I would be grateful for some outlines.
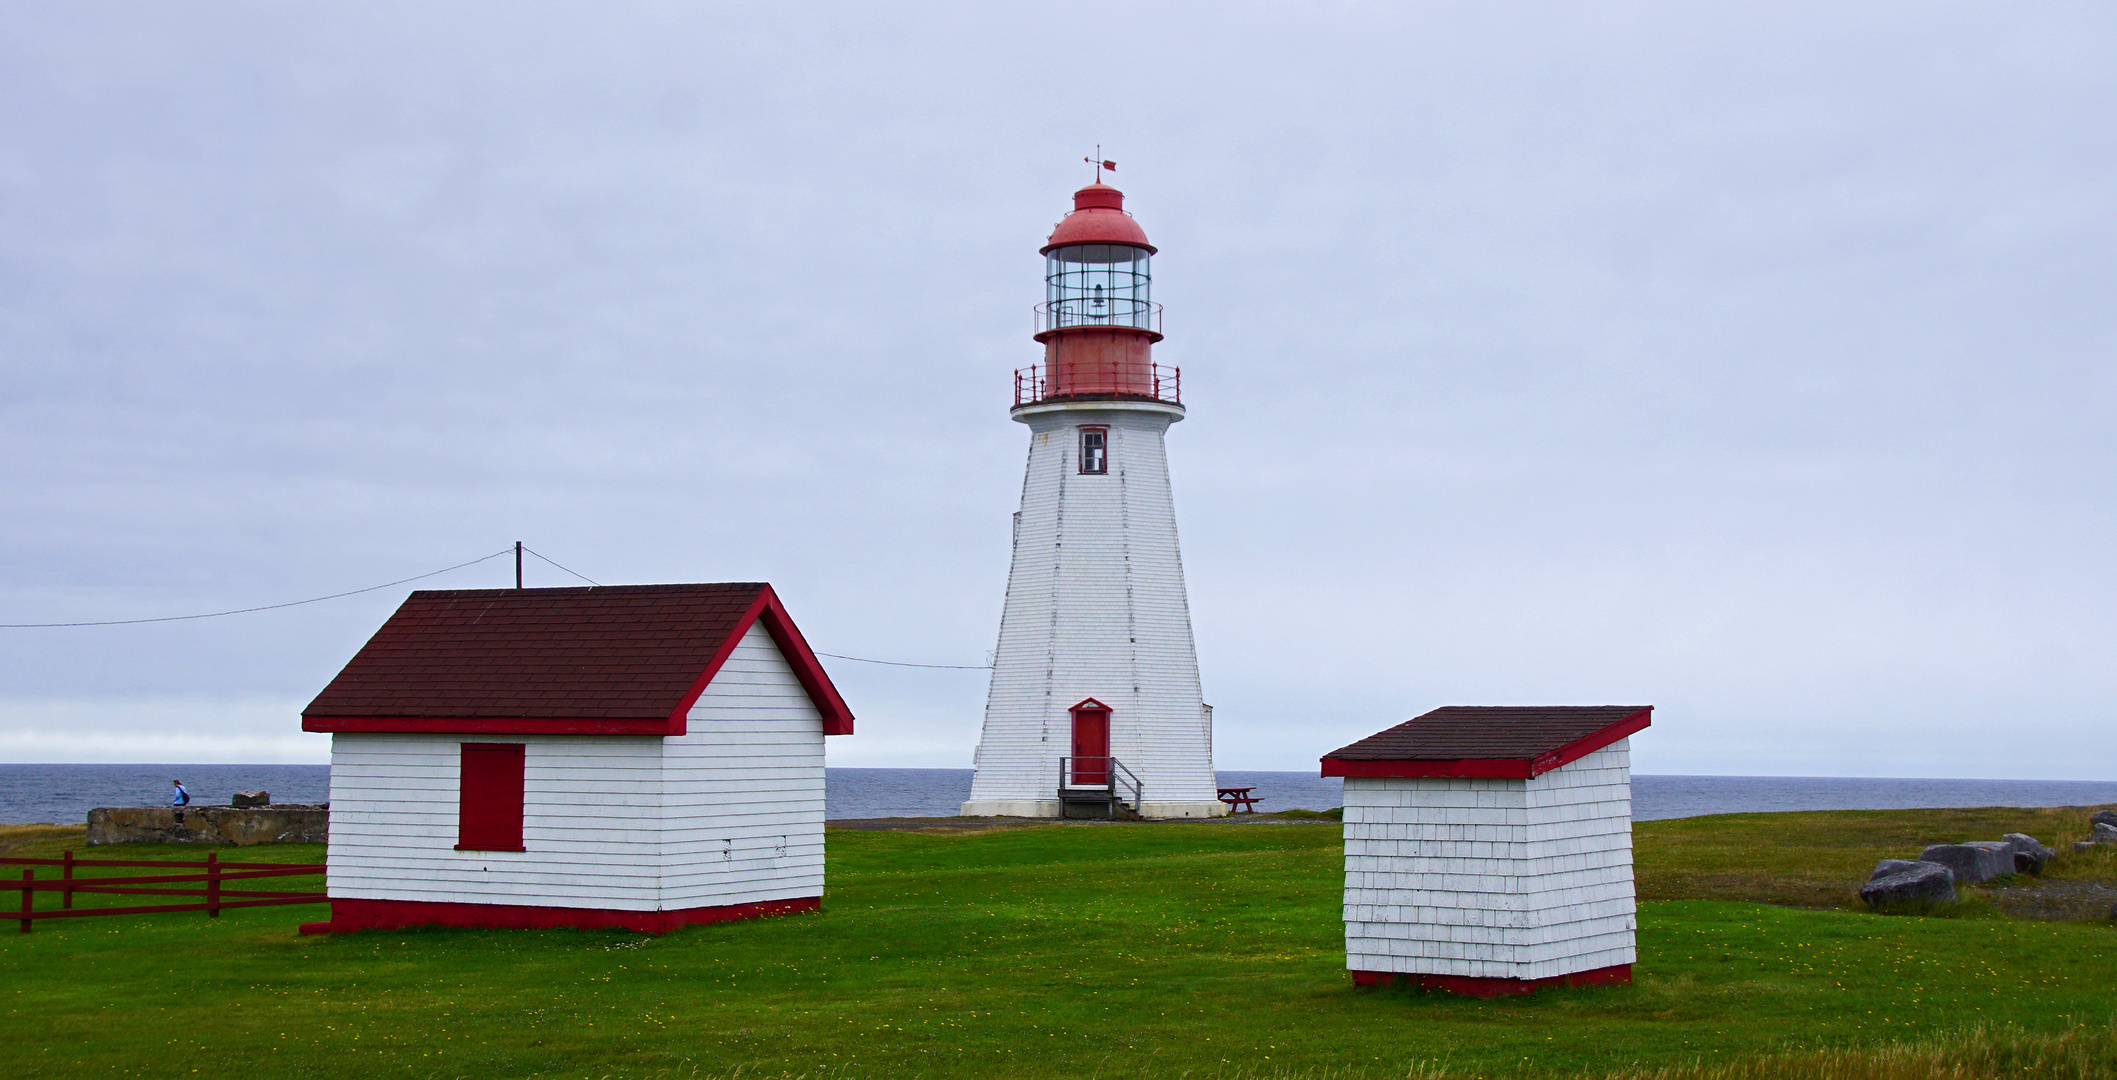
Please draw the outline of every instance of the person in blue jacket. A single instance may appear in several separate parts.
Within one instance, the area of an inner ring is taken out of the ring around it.
[[[173,814],[175,823],[182,824],[184,820],[184,807],[189,804],[190,798],[189,793],[180,780],[172,780],[173,786],[172,805],[175,809]]]

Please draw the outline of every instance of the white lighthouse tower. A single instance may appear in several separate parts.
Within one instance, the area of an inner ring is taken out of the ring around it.
[[[1212,763],[1211,709],[1203,703],[1183,574],[1163,435],[1184,416],[1178,370],[1153,363],[1151,346],[1160,339],[1160,306],[1151,301],[1150,257],[1157,251],[1123,206],[1123,194],[1099,178],[1074,194],[1074,206],[1046,243],[1046,300],[1035,309],[1044,363],[1017,371],[1013,419],[1030,427],[1031,438],[1005,603],[967,815],[1205,817],[1223,814]]]

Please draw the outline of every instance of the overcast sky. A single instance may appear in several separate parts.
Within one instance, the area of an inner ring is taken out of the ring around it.
[[[1655,704],[1655,727],[1632,741],[1639,772],[2117,779],[2116,426],[2117,10],[2105,4],[739,4],[510,3],[0,4],[0,623],[146,618],[275,603],[378,584],[497,552],[517,539],[603,584],[769,579],[818,650],[925,664],[980,665],[994,644],[1028,433],[1007,418],[1013,368],[1033,362],[1040,245],[1100,144],[1159,254],[1156,287],[1190,414],[1168,440],[1198,645],[1223,769],[1312,769],[1319,754],[1440,704]],[[511,585],[508,559],[293,610],[127,627],[0,630],[0,761],[323,761],[327,738],[298,733],[298,712],[412,588]],[[831,764],[968,767],[984,704],[984,673],[828,661],[861,733],[832,741]],[[530,585],[577,583],[532,559]]]

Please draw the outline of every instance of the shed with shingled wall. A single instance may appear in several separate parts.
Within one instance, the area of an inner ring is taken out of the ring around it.
[[[1345,932],[1348,968],[1357,982],[1369,985],[1399,980],[1479,996],[1528,992],[1546,985],[1627,982],[1636,956],[1628,737],[1650,724],[1651,706],[1533,707],[1442,707],[1324,756],[1321,775],[1344,777]]]

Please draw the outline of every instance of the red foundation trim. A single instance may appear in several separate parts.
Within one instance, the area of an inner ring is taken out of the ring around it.
[[[685,926],[789,914],[820,909],[820,896],[715,906],[666,911],[641,911],[489,904],[353,899],[333,899],[331,921],[300,924],[301,934],[324,934],[430,926],[521,929],[575,928],[619,928],[658,935]]]
[[[1530,980],[1520,979],[1354,970],[1350,972],[1355,983],[1362,986],[1386,986],[1400,979],[1420,988],[1433,989],[1480,998],[1529,994],[1545,988],[1560,986],[1575,987],[1629,984],[1632,980],[1632,965],[1624,964]]]

